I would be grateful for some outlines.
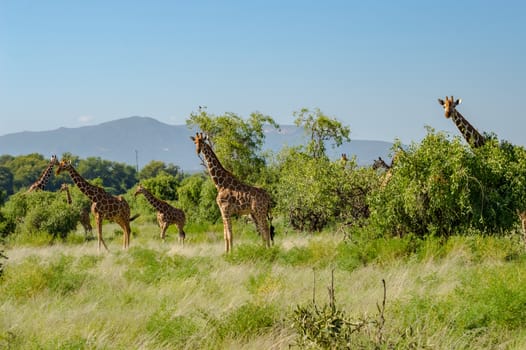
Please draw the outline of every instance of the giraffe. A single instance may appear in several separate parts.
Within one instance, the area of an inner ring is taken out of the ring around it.
[[[62,160],[58,165],[56,172],[57,176],[63,171],[67,171],[78,188],[83,193],[92,201],[91,209],[96,221],[98,233],[98,250],[100,251],[102,243],[107,252],[108,250],[102,236],[102,223],[105,218],[116,223],[123,229],[123,249],[129,248],[130,235],[131,231],[130,226],[130,222],[140,216],[137,214],[130,218],[130,209],[128,204],[122,196],[114,196],[106,192],[103,188],[93,185],[88,182],[75,170],[70,161]]]
[[[157,220],[161,231],[160,236],[163,241],[165,241],[165,234],[170,224],[176,224],[179,231],[179,240],[183,246],[186,235],[184,231],[184,226],[186,221],[185,214],[182,210],[174,207],[162,200],[156,197],[143,186],[140,184],[136,187],[135,196],[142,193],[148,201],[157,211]]]
[[[27,193],[37,190],[44,190],[45,186],[46,186],[52,174],[53,168],[58,162],[56,155],[52,155],[49,163],[47,167],[42,173],[38,179],[38,180],[33,183],[28,190]]]
[[[216,199],[222,217],[224,229],[225,251],[227,253],[231,252],[233,244],[233,238],[230,217],[235,214],[250,214],[254,222],[259,233],[262,237],[265,245],[269,247],[273,241],[274,233],[274,227],[272,226],[270,213],[271,199],[270,195],[263,189],[251,186],[243,183],[223,167],[208,142],[208,138],[201,133],[196,133],[196,137],[190,136],[196,146],[196,151],[198,155],[203,154],[205,158],[207,168],[210,176],[215,185],[218,192]]]
[[[88,234],[88,232],[91,236],[92,230],[92,226],[90,222],[89,209],[85,207],[83,207],[80,211],[80,215],[79,220],[84,229],[86,238],[87,238]],[[66,192],[67,199],[67,203],[72,206],[72,198],[70,193],[68,184],[64,183],[61,186],[60,191],[62,191]]]
[[[390,165],[389,165],[380,157],[373,162],[372,168],[375,170],[382,168],[384,168],[386,171],[383,177],[382,181],[380,185],[380,188],[385,188],[389,182],[392,176],[394,157],[393,158]]]
[[[472,148],[477,148],[482,147],[485,143],[485,137],[478,132],[457,110],[455,107],[461,103],[461,99],[454,100],[453,95],[449,98],[446,96],[445,100],[438,99],[439,104],[443,106],[446,118],[451,118],[461,133],[464,138]]]

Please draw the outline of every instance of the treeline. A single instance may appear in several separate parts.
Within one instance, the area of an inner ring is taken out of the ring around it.
[[[313,232],[329,227],[365,228],[373,235],[449,235],[475,231],[490,234],[504,234],[517,227],[517,212],[526,210],[526,150],[491,136],[483,147],[472,149],[459,137],[451,137],[430,128],[422,142],[412,144],[403,149],[397,141],[392,152],[394,160],[389,169],[358,166],[354,158],[331,160],[327,155],[327,147],[338,146],[350,139],[350,128],[318,110],[303,109],[295,113],[295,124],[304,128],[308,142],[298,147],[284,147],[277,153],[263,153],[262,148],[265,137],[264,126],[280,127],[273,119],[260,113],[254,113],[245,119],[232,113],[216,116],[201,110],[189,117],[186,124],[207,134],[222,165],[244,182],[265,188],[273,195],[273,216],[281,219],[281,223],[294,229]],[[114,194],[123,194],[135,211],[152,212],[142,197],[133,197],[134,186],[140,182],[155,195],[184,210],[188,222],[213,223],[221,219],[215,202],[216,190],[206,173],[184,174],[176,164],[178,155],[174,153],[174,165],[153,160],[138,172],[131,166],[98,158],[81,159],[70,154],[60,156],[70,159],[83,177]],[[48,210],[47,215],[66,210],[60,193],[55,193],[63,183],[72,183],[67,175],[52,178],[44,194],[24,195],[25,190],[37,179],[48,164],[48,159],[37,153],[18,157],[3,155],[0,159],[0,188],[3,206],[0,212],[0,231],[4,236],[20,231],[20,224],[28,225],[27,216],[45,217],[31,210]],[[59,225],[51,225],[47,228],[40,224],[21,231],[29,231],[36,228],[57,235]],[[73,187],[74,204],[87,205],[86,198]],[[54,205],[61,206],[61,210],[50,210]]]

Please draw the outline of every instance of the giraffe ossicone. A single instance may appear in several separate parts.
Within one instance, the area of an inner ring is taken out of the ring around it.
[[[224,168],[217,157],[209,143],[208,137],[202,133],[196,133],[196,135],[190,137],[195,144],[197,154],[203,154],[209,174],[218,192],[216,202],[220,210],[224,229],[225,252],[231,252],[233,245],[233,241],[231,216],[236,214],[241,215],[249,214],[253,220],[260,235],[261,235],[265,245],[269,247],[273,241],[274,233],[274,228],[271,222],[271,197],[264,189],[248,185],[241,182],[231,173]]]

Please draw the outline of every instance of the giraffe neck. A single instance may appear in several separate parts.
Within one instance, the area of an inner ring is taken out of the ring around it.
[[[225,187],[226,184],[231,185],[239,181],[229,172],[224,168],[210,146],[208,144],[204,143],[202,150],[203,155],[204,154],[207,165],[208,170],[213,182],[218,190],[221,188]]]
[[[65,190],[67,198],[67,202],[70,206],[72,203],[72,199],[68,188],[66,186]]]
[[[73,181],[80,191],[88,197],[92,201],[96,201],[98,197],[97,198],[97,194],[105,190],[89,183],[71,166],[67,168]]]
[[[163,203],[164,202],[154,196],[153,195],[153,194],[144,188],[143,188],[141,193],[143,193],[143,194],[147,200],[155,209],[159,210],[161,207]]]
[[[51,176],[54,165],[54,163],[50,163],[46,169],[43,172],[40,177],[35,183],[35,188],[37,188],[41,190],[43,190],[49,181],[49,180]]]
[[[474,148],[478,148],[484,145],[485,139],[455,108],[452,118],[455,124],[467,142]]]

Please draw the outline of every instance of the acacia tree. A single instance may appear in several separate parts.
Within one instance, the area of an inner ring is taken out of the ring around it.
[[[192,113],[186,123],[188,127],[199,130],[207,135],[213,147],[216,154],[224,167],[230,171],[240,180],[261,185],[259,175],[266,164],[262,151],[265,138],[265,126],[270,126],[274,128],[279,128],[278,124],[269,116],[264,115],[258,112],[253,113],[245,120],[236,114],[232,113],[228,113],[218,116],[207,113],[205,109],[201,109],[196,113]]]
[[[138,176],[140,181],[150,178],[154,178],[159,175],[163,174],[170,175],[181,181],[182,175],[183,177],[180,167],[171,163],[167,164],[165,162],[157,160],[152,160],[142,168],[139,172]]]
[[[305,131],[309,136],[309,141],[306,147],[307,153],[314,158],[320,158],[326,156],[326,142],[331,141],[333,147],[340,146],[344,141],[349,142],[350,128],[341,124],[338,120],[331,118],[324,114],[318,107],[313,112],[306,108],[302,108],[301,110],[293,113],[296,118],[294,123],[298,126],[303,127]]]

